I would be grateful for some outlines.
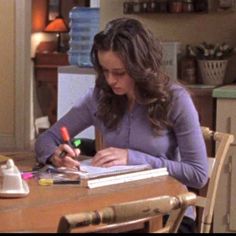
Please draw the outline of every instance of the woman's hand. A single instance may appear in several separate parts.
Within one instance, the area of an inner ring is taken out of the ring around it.
[[[68,144],[60,144],[56,149],[53,156],[52,156],[50,160],[53,164],[54,166],[58,167],[62,167],[62,166],[71,168],[76,169],[77,169],[80,167],[80,163],[75,159],[80,155],[80,149],[75,149],[71,148]],[[63,157],[60,156],[63,151],[67,152],[66,153]]]
[[[110,147],[101,150],[97,152],[93,159],[91,164],[94,166],[105,167],[109,167],[117,165],[127,165],[128,161],[128,150],[119,148]]]

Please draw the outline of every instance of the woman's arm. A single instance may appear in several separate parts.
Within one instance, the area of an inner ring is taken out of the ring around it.
[[[36,159],[41,163],[46,163],[48,159],[54,154],[56,149],[59,145],[63,143],[63,141],[60,133],[60,129],[62,126],[66,126],[68,130],[70,135],[72,138],[85,129],[92,125],[93,125],[93,113],[92,109],[94,109],[94,105],[91,98],[92,94],[92,91],[89,91],[82,100],[78,101],[73,108],[58,121],[51,127],[46,131],[41,134],[37,139],[35,145]]]
[[[179,180],[186,185],[190,187],[199,188],[203,187],[206,183],[208,179],[208,164],[205,143],[202,134],[200,126],[197,112],[189,95],[186,91],[182,90],[176,95],[173,100],[173,105],[170,114],[170,118],[173,123],[173,130],[176,137],[177,142],[179,150],[179,160],[169,160],[167,156],[163,156],[155,157],[148,154],[144,153],[134,150],[128,150],[128,164],[150,164],[154,168],[167,167],[169,174]]]

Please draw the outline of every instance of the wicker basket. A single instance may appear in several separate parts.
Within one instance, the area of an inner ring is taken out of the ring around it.
[[[228,62],[228,60],[199,60],[198,63],[202,78],[203,83],[209,85],[222,85],[224,82],[225,74]]]

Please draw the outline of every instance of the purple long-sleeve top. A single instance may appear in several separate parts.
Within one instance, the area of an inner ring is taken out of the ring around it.
[[[108,130],[96,116],[97,104],[96,95],[96,90],[91,89],[81,100],[77,101],[70,111],[49,129],[38,137],[35,146],[36,155],[39,162],[46,163],[46,160],[54,153],[56,146],[63,142],[60,135],[60,126],[66,126],[71,136],[73,137],[90,126],[95,126],[96,129],[100,131],[103,137],[106,147],[115,147],[128,149],[128,164],[132,165],[137,164],[148,164],[155,168],[167,167],[168,173],[189,187],[200,188],[206,184],[208,177],[208,164],[205,144],[200,127],[198,115],[189,93],[182,87],[178,85],[172,85],[173,98],[171,108],[168,116],[173,125],[173,128],[165,130],[160,136],[156,136],[147,118],[146,108],[140,104],[135,104],[132,112],[127,112],[122,119],[115,131]]]

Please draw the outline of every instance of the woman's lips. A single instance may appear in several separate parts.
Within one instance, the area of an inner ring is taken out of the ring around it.
[[[112,87],[112,90],[115,91],[120,91],[120,88],[116,87]]]

